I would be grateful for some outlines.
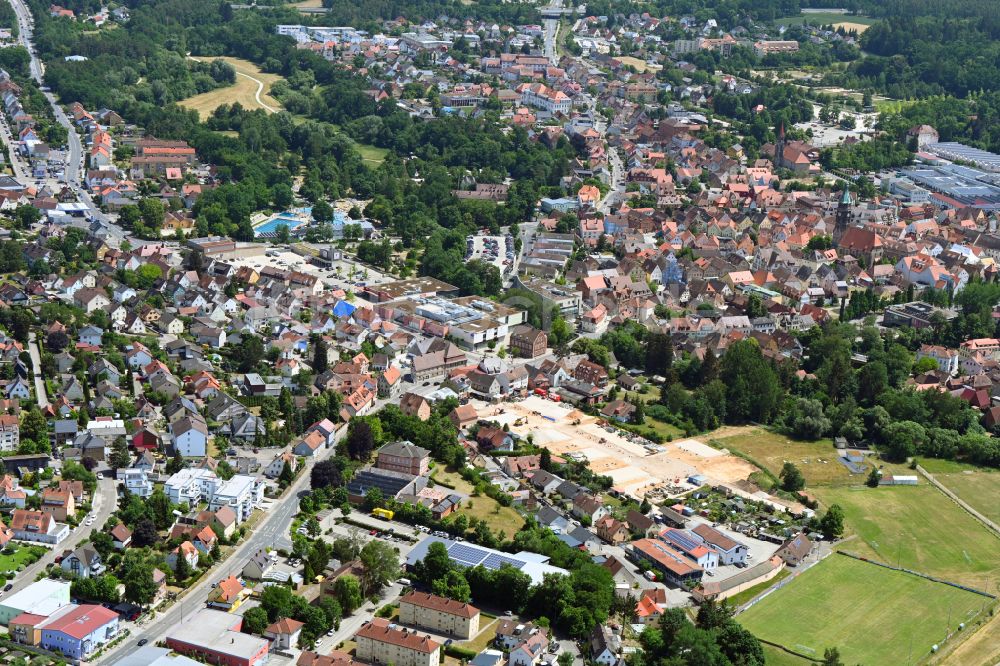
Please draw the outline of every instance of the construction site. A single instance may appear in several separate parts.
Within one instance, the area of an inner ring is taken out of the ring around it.
[[[620,429],[598,417],[586,414],[570,405],[532,395],[520,401],[493,405],[480,402],[473,402],[481,418],[507,425],[511,433],[526,440],[530,435],[534,444],[548,448],[553,454],[572,459],[585,459],[595,473],[612,477],[614,490],[636,497],[667,497],[706,483],[732,483],[746,479],[756,468],[746,461],[713,448],[695,439],[688,439],[662,444],[654,444],[642,438]]]

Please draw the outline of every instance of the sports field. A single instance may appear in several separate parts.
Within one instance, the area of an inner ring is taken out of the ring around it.
[[[278,75],[261,72],[259,67],[247,60],[229,57],[220,58],[236,68],[236,80],[234,84],[191,97],[181,101],[180,105],[197,111],[202,119],[206,118],[221,104],[232,104],[238,102],[246,109],[263,109],[273,113],[281,109],[281,104],[268,94],[273,84],[282,78]],[[200,61],[213,60],[216,58],[196,57]]]
[[[825,508],[836,502],[844,509],[847,531],[858,536],[843,545],[844,550],[994,593],[1000,576],[1000,540],[954,503],[928,483],[919,485],[873,488],[863,486],[854,488],[826,487],[816,491]]]
[[[1000,503],[996,502],[1000,495],[1000,471],[969,467],[968,469],[951,471],[943,473],[930,471],[938,482],[939,482],[987,518],[1000,524]]]
[[[863,483],[865,475],[852,475],[846,467],[838,461],[835,448],[830,440],[822,440],[815,442],[805,442],[792,440],[782,435],[762,429],[753,429],[743,433],[709,440],[714,447],[725,448],[745,454],[777,476],[786,460],[797,466],[805,477],[807,489],[816,485]]]
[[[863,16],[858,16],[835,12],[813,12],[811,13],[803,13],[795,16],[778,18],[774,22],[775,24],[786,25],[799,25],[805,23],[815,26],[827,25],[846,24],[855,24],[866,28],[876,22],[876,19]],[[851,28],[845,25],[845,28],[850,29]]]
[[[985,597],[910,575],[834,554],[803,573],[796,580],[770,595],[737,618],[754,635],[816,658],[822,658],[824,649],[837,646],[845,664],[892,664],[915,663],[930,652],[931,646],[942,641],[947,633],[949,618],[953,629],[960,622],[967,621],[984,607]]]

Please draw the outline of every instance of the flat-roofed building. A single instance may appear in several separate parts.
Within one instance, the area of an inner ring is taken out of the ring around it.
[[[425,628],[437,632],[456,636],[468,640],[479,633],[480,610],[469,604],[423,592],[411,592],[399,600],[399,623]]]
[[[167,647],[177,652],[209,663],[227,666],[256,666],[267,661],[269,654],[269,642],[262,638],[241,632],[242,617],[222,611],[204,608],[188,616],[187,620],[176,625],[169,630],[165,639]]]

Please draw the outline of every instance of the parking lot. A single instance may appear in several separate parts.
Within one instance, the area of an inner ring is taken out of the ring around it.
[[[311,262],[309,257],[301,255],[283,247],[273,247],[261,246],[259,254],[234,257],[226,260],[238,267],[247,266],[259,271],[265,266],[281,270],[294,270],[314,276],[321,280],[327,289],[342,289],[346,291],[356,291],[362,286],[393,281],[394,277],[385,274],[363,264],[346,258],[334,262],[326,269]]]
[[[478,260],[493,264],[503,273],[508,273],[512,271],[515,265],[514,240],[512,235],[508,234],[503,236],[483,235],[472,235],[467,237],[466,261]]]

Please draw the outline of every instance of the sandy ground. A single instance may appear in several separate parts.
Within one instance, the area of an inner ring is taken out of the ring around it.
[[[596,417],[588,416],[568,405],[553,402],[537,396],[532,396],[520,402],[491,405],[474,401],[480,416],[509,426],[511,431],[523,437],[531,434],[535,444],[545,446],[558,455],[576,455],[585,457],[594,471],[612,477],[616,489],[637,497],[668,485],[679,486],[692,474],[700,474],[715,482],[732,482],[745,479],[756,469],[744,460],[722,453],[696,440],[688,440],[662,445],[663,452],[653,453],[640,444],[623,437],[617,430],[610,432],[600,426]]]

